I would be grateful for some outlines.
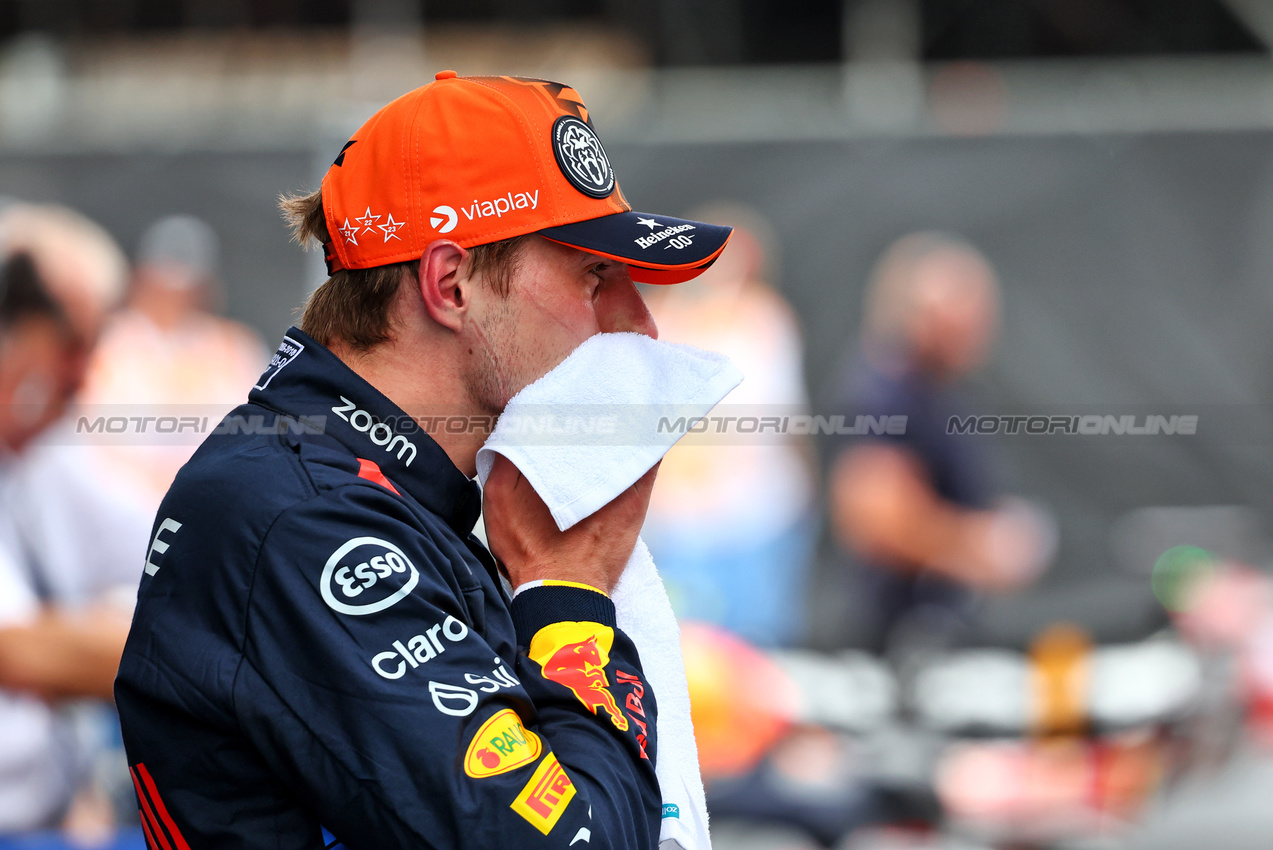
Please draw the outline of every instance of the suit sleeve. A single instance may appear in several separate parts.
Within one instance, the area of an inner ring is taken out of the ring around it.
[[[235,683],[235,703],[245,732],[264,756],[334,835],[350,848],[480,847],[652,849],[657,842],[661,802],[654,770],[656,705],[631,641],[615,627],[614,606],[605,595],[581,586],[546,586],[520,593],[512,606],[518,646],[492,646],[485,620],[507,612],[482,609],[479,579],[444,541],[421,532],[401,505],[367,487],[350,487],[295,508],[274,523],[259,557],[249,609],[243,664]]]

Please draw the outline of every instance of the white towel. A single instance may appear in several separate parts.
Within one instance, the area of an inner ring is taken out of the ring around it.
[[[519,393],[508,404],[493,433],[477,455],[478,478],[484,485],[497,452],[513,462],[548,506],[559,528],[564,531],[617,497],[660,460],[686,430],[685,424],[703,418],[743,377],[726,356],[686,346],[658,342],[636,333],[598,334],[583,343],[557,367]],[[618,626],[634,641],[658,705],[656,770],[664,803],[660,850],[710,850],[706,804],[693,734],[685,669],[680,649],[679,630],[667,594],[644,542],[640,538],[613,593]]]

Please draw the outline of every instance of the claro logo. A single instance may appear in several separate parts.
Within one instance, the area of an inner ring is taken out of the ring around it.
[[[470,633],[465,624],[453,616],[449,616],[440,624],[434,625],[421,634],[415,635],[404,644],[400,639],[392,643],[393,649],[379,653],[372,660],[371,665],[378,675],[391,680],[401,678],[409,668],[417,668],[446,651],[447,645],[439,638],[439,634],[452,644],[461,641]]]
[[[419,572],[399,547],[387,541],[372,537],[356,537],[344,543],[327,560],[320,581],[321,595],[328,606],[338,612],[354,616],[364,616],[387,609],[409,594],[419,582]]]
[[[355,402],[341,396],[340,400],[343,404],[330,408],[334,413],[347,422],[357,431],[366,434],[373,444],[391,453],[397,448],[397,456],[400,461],[410,452],[403,465],[409,467],[417,454],[417,447],[401,435],[396,435],[388,424],[378,420],[365,410],[358,408]]]

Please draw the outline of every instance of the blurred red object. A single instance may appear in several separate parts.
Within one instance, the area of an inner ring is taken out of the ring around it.
[[[792,725],[800,705],[796,686],[778,666],[758,649],[723,629],[702,623],[688,622],[682,624],[681,640],[688,681],[692,717],[702,773],[707,779],[750,771]]]
[[[1092,742],[1077,738],[1000,742],[968,742],[951,747],[937,769],[936,788],[943,804],[953,817],[974,823],[991,824],[1003,830],[1041,834],[1076,834],[1128,822],[1158,786],[1164,774],[1164,755],[1159,741],[1147,733],[1134,733]]]
[[[1203,646],[1239,646],[1249,639],[1273,610],[1273,586],[1267,576],[1251,567],[1233,562],[1219,562],[1213,569],[1189,584],[1185,598],[1173,615],[1174,622],[1190,641]]]

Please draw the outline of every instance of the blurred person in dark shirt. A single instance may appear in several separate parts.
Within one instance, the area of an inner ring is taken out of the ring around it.
[[[837,540],[860,561],[854,589],[854,629],[857,641],[879,651],[924,632],[952,636],[964,627],[979,593],[1011,590],[1034,580],[1051,557],[1056,535],[1042,512],[1020,499],[1002,499],[994,484],[982,436],[948,433],[950,417],[966,415],[959,381],[983,366],[997,337],[1001,298],[995,273],[984,256],[966,241],[941,233],[915,233],[896,241],[878,262],[866,293],[860,356],[844,384],[850,424],[860,416],[906,416],[904,433],[867,434],[842,447],[834,460],[829,480],[831,521]]]
[[[148,518],[133,510],[109,482],[95,477],[67,422],[68,407],[80,385],[100,327],[122,285],[123,260],[103,231],[77,214],[61,208],[14,205],[0,215],[0,403],[0,836],[62,824],[114,720],[102,705],[110,701],[148,535]]]

